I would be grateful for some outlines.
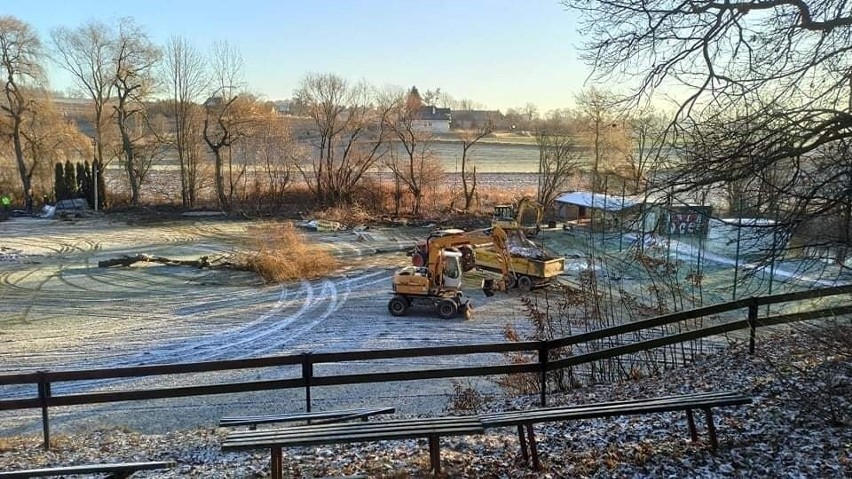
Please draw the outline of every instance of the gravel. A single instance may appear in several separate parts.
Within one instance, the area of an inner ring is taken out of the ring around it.
[[[753,405],[719,409],[715,415],[720,444],[718,452],[711,452],[699,422],[699,444],[689,441],[684,414],[673,413],[543,424],[535,427],[545,470],[535,473],[520,463],[517,439],[512,429],[499,430],[480,436],[442,439],[442,465],[445,477],[542,478],[581,477],[642,478],[646,477],[747,478],[759,477],[814,478],[852,477],[852,442],[849,350],[840,354],[826,353],[812,336],[793,331],[760,339],[758,355],[749,356],[744,345],[734,344],[728,350],[704,358],[687,367],[671,370],[664,374],[616,384],[590,386],[549,396],[551,404],[575,404],[711,390],[739,390],[753,395]],[[201,428],[146,435],[125,428],[111,428],[56,436],[51,452],[43,452],[37,435],[0,439],[0,466],[2,470],[111,461],[176,460],[176,469],[137,473],[134,477],[256,478],[269,476],[268,452],[223,453],[220,445],[227,431],[221,429]],[[428,477],[428,448],[424,440],[399,441],[284,449],[286,477],[314,477],[362,473],[372,477]],[[535,396],[492,398],[483,409],[493,411],[535,407]],[[834,394],[817,397],[830,389]],[[847,326],[841,334],[852,332]]]

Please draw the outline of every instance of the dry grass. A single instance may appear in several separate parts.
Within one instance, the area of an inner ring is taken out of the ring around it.
[[[238,261],[257,273],[268,283],[277,283],[303,279],[313,279],[325,276],[339,268],[338,260],[319,246],[312,243],[290,223],[267,223],[249,229],[248,252],[242,254]]]

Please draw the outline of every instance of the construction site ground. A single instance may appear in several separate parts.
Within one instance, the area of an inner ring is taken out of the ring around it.
[[[322,245],[342,260],[343,267],[327,278],[266,286],[252,272],[159,265],[100,268],[97,262],[126,255],[146,254],[176,259],[227,256],[242,248],[249,222],[213,217],[191,217],[145,224],[96,215],[66,221],[16,217],[4,223],[0,257],[0,372],[69,370],[221,360],[310,352],[345,351],[502,342],[507,324],[525,335],[530,329],[519,292],[486,297],[478,288],[476,275],[466,280],[475,308],[474,319],[442,320],[431,310],[413,310],[405,317],[392,317],[387,310],[393,270],[409,263],[405,253],[430,227],[372,227],[364,231],[306,232],[310,240]],[[50,410],[54,432],[122,425],[147,433],[215,424],[221,416],[304,410],[304,392],[300,390],[278,391],[111,404]],[[601,236],[558,228],[542,232],[539,239],[554,252],[566,256],[566,271],[560,281],[578,285],[582,271],[594,268],[602,281],[639,294],[649,283],[645,270],[632,260],[631,245],[641,240],[629,235]],[[319,388],[312,393],[315,410],[389,404],[404,414],[438,413],[446,409],[452,389],[450,381],[436,380]],[[55,384],[54,393],[299,377],[295,369],[229,372],[213,376]],[[331,364],[318,367],[316,374],[406,369],[505,362],[503,357],[481,355],[474,357],[444,357],[421,360],[394,359],[357,366]],[[826,272],[818,261],[792,261],[771,270],[776,292],[807,286],[836,284],[842,273]],[[702,302],[729,301],[733,260],[724,254],[706,250]],[[40,430],[41,413],[38,409],[0,413],[0,435],[30,434]],[[687,243],[669,242],[665,255],[687,261],[695,252]],[[35,388],[5,387],[2,398],[33,397]],[[474,385],[485,394],[501,392],[495,383],[481,379]],[[767,277],[758,274],[750,290],[767,292]],[[695,298],[695,291],[686,289],[684,294]]]

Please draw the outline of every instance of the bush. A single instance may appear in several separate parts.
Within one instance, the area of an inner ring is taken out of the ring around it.
[[[310,243],[291,223],[277,224],[271,223],[249,229],[248,252],[242,254],[238,261],[257,273],[268,283],[276,283],[304,279],[313,279],[328,275],[339,267],[338,261],[320,246]]]

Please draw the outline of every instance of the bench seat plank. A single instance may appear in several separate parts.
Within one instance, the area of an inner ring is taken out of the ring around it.
[[[231,431],[222,444],[222,450],[239,450],[263,448],[269,448],[271,452],[272,479],[283,478],[283,465],[281,449],[285,446],[307,446],[422,438],[428,439],[431,469],[437,475],[440,471],[440,461],[439,440],[440,436],[484,434],[484,427],[480,419],[475,416],[461,417],[421,418],[355,423],[341,423],[298,426],[263,430]]]
[[[659,412],[675,411],[750,404],[751,398],[741,395],[728,395],[715,397],[686,397],[681,399],[675,398],[632,401],[625,401],[614,403],[599,403],[584,405],[556,407],[518,411],[512,411],[482,415],[481,419],[486,428],[510,426],[541,422],[586,419],[600,417],[647,414]]]
[[[175,461],[150,461],[144,462],[100,464],[69,466],[12,471],[0,472],[0,479],[11,479],[65,475],[73,475],[103,473],[113,473],[114,477],[126,477],[135,472],[143,470],[150,470],[171,468],[175,467]]]
[[[352,442],[363,442],[383,440],[393,440],[423,437],[434,435],[442,436],[455,435],[480,434],[484,433],[484,426],[478,418],[461,419],[453,418],[449,420],[405,420],[365,423],[353,423],[313,426],[301,426],[282,429],[270,429],[259,431],[238,431],[230,433],[222,444],[222,449],[249,449],[268,445],[291,446],[302,446]]]
[[[386,407],[382,408],[361,408],[346,410],[270,415],[244,416],[237,416],[223,417],[219,423],[219,427],[233,427],[237,426],[292,422],[305,421],[340,421],[367,418],[374,415],[385,414],[392,414],[396,411],[394,407]]]
[[[571,406],[564,406],[487,414],[481,416],[484,428],[496,428],[513,426],[517,427],[518,435],[522,456],[525,462],[531,457],[534,469],[539,470],[540,466],[534,433],[534,425],[538,423],[633,415],[640,415],[665,412],[686,411],[691,440],[696,441],[697,437],[692,411],[697,408],[704,411],[711,448],[715,450],[718,446],[715,427],[713,423],[712,408],[743,405],[753,402],[750,397],[734,392],[712,392],[620,401]]]

